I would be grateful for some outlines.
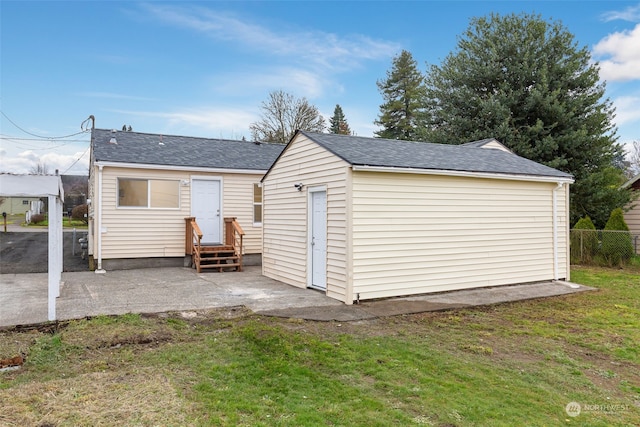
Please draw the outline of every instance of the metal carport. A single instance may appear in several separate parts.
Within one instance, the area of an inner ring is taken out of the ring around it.
[[[60,294],[60,289],[63,267],[63,232],[62,228],[64,193],[61,177],[57,175],[28,175],[0,174],[0,196],[11,197],[48,197],[48,203],[48,317],[49,321],[56,320],[56,299]]]

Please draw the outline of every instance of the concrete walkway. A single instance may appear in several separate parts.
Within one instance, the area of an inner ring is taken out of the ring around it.
[[[569,294],[595,289],[579,285],[557,282],[497,287],[364,302],[358,305],[346,305],[317,291],[293,287],[262,276],[260,267],[250,266],[240,273],[198,273],[190,268],[169,268],[111,271],[101,275],[90,272],[67,272],[62,274],[64,283],[56,308],[58,320],[65,320],[100,315],[114,315],[128,313],[150,313],[244,306],[256,313],[265,315],[327,321],[344,321],[370,319],[378,317],[457,308]],[[41,323],[47,321],[47,273],[0,275],[0,327]]]

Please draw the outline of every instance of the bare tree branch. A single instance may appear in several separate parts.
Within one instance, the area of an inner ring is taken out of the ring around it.
[[[253,139],[257,141],[287,143],[294,134],[296,130],[304,130],[318,132],[324,131],[325,127],[325,123],[324,119],[316,107],[309,103],[305,97],[297,99],[292,95],[280,90],[271,92],[267,101],[263,101],[261,107],[262,113],[261,120],[250,125]]]

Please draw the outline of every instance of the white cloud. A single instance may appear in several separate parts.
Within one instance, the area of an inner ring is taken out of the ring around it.
[[[637,24],[633,30],[627,30],[620,32],[616,32],[607,36],[596,44],[593,49],[594,58],[600,61],[600,74],[603,79],[610,81],[624,81],[640,79],[640,42],[640,24]]]
[[[613,103],[616,109],[616,124],[621,125],[633,122],[640,121],[640,96],[623,96],[615,99]]]
[[[88,174],[89,158],[88,151],[83,151],[70,154],[63,154],[52,152],[47,152],[40,155],[31,150],[27,150],[10,156],[6,151],[0,154],[1,165],[0,172],[8,172],[22,174],[27,174],[39,163],[45,164],[49,172],[53,174],[57,169],[60,174]]]
[[[229,108],[218,109],[212,108],[195,108],[178,111],[168,112],[136,111],[131,111],[115,110],[114,112],[143,118],[162,119],[166,122],[168,130],[173,133],[178,133],[183,132],[188,129],[188,134],[196,136],[199,135],[213,137],[235,138],[238,133],[248,132],[248,125],[257,119],[257,116],[244,110]]]
[[[160,20],[173,25],[186,28],[203,33],[215,39],[235,42],[255,50],[299,61],[299,63],[307,62],[313,67],[321,66],[324,73],[330,70],[336,72],[358,67],[362,61],[384,59],[396,54],[400,47],[397,43],[378,40],[362,35],[354,35],[341,37],[333,33],[304,30],[296,31],[280,28],[275,32],[265,27],[227,13],[223,13],[202,7],[192,8],[146,4],[146,10]]]
[[[622,20],[633,22],[640,21],[640,4],[634,6],[630,6],[624,10],[620,11],[610,11],[603,14],[603,18],[605,21]]]
[[[311,99],[319,97],[330,87],[334,92],[339,92],[343,89],[338,87],[335,83],[325,77],[304,69],[291,67],[281,68],[276,67],[230,74],[217,75],[211,79],[211,85],[216,92],[227,95],[253,95],[257,93],[265,95],[275,88],[280,89],[298,96],[303,96]]]

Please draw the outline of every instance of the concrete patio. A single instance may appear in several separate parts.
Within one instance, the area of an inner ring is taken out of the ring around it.
[[[65,272],[62,276],[64,283],[56,307],[57,320],[65,320],[100,315],[115,315],[129,313],[153,313],[244,306],[258,314],[326,321],[344,321],[368,319],[378,317],[457,308],[563,295],[595,289],[564,282],[549,282],[458,291],[364,302],[358,305],[346,305],[317,291],[293,287],[262,276],[260,267],[250,266],[240,273],[198,273],[190,268],[167,268],[109,271],[105,274],[97,274],[91,271],[81,272]],[[28,274],[0,274],[0,328],[47,322],[47,273]]]

